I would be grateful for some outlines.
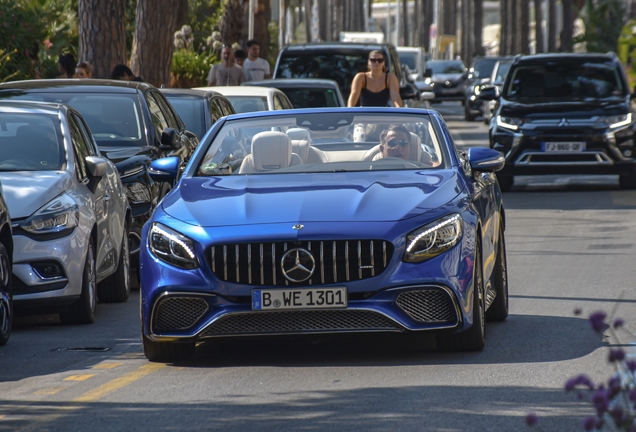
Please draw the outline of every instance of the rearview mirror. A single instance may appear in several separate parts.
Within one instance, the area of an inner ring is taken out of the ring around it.
[[[505,166],[505,156],[500,152],[493,149],[481,147],[473,147],[468,150],[468,161],[473,171],[482,172],[494,172],[499,171]]]
[[[498,99],[500,96],[500,92],[498,87],[490,84],[480,85],[480,91],[478,97],[479,99],[487,101],[494,100]]]
[[[178,177],[180,169],[180,159],[177,157],[166,157],[153,161],[150,165],[148,173],[152,179],[158,182],[171,182]]]
[[[85,159],[85,163],[88,171],[91,177],[99,178],[103,177],[106,173],[108,164],[103,158],[95,156],[86,156]]]
[[[179,135],[177,131],[173,129],[168,127],[163,130],[161,137],[161,145],[158,147],[162,150],[175,150],[180,147],[180,142]]]

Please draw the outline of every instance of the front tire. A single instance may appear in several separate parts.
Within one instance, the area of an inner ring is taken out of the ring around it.
[[[116,272],[109,276],[98,285],[97,290],[98,299],[102,302],[124,302],[128,300],[131,288],[131,280],[130,276],[131,272],[130,261],[129,236],[129,230],[127,222],[124,229],[121,249]]]
[[[95,322],[96,301],[97,295],[94,247],[92,239],[89,239],[89,243],[87,249],[86,258],[82,278],[82,289],[79,300],[69,306],[67,311],[59,313],[61,322],[65,324],[89,324]]]
[[[507,273],[507,265],[505,239],[503,225],[501,225],[500,230],[499,242],[496,261],[494,267],[491,281],[496,291],[496,296],[486,313],[486,317],[487,321],[503,321],[507,319],[509,312],[508,278]]]
[[[469,329],[462,332],[450,335],[441,335],[437,337],[437,349],[443,351],[479,351],[483,349],[485,345],[485,298],[481,249],[481,242],[478,237],[475,247],[474,264],[473,289],[472,297],[473,299],[473,324]]]
[[[469,106],[465,102],[464,107],[464,116],[466,121],[470,121],[471,122],[475,120],[477,116],[473,114],[472,113]]]
[[[11,332],[13,320],[13,308],[12,285],[11,276],[12,278],[11,260],[8,252],[5,246],[0,242],[0,346],[5,345],[9,340]]]
[[[195,352],[195,344],[191,342],[189,343],[161,342],[155,342],[147,338],[142,332],[142,338],[144,353],[148,360],[152,362],[168,363],[191,360],[194,356]]]

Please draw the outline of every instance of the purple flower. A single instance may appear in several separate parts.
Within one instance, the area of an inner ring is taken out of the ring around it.
[[[532,426],[538,423],[538,416],[533,412],[529,412],[526,416],[525,420],[527,425],[530,426]]]
[[[581,314],[582,313],[582,309],[580,308],[575,308],[573,312],[575,316],[576,314],[577,316]]]
[[[589,388],[593,390],[594,386],[590,379],[584,374],[577,375],[579,376],[571,378],[566,382],[565,387],[565,391],[572,391],[576,386],[581,385],[587,386]]]
[[[610,410],[610,413],[614,419],[617,425],[618,424],[622,424],[626,419],[626,415],[623,410],[621,406],[616,406]]]
[[[601,416],[607,411],[609,404],[609,400],[607,392],[604,388],[600,388],[596,390],[592,396],[592,401],[596,409],[599,416]]]
[[[620,361],[621,361],[625,358],[625,354],[623,350],[620,348],[614,348],[610,350],[609,359],[608,357],[609,362]]]
[[[625,363],[626,367],[632,372],[636,372],[636,361],[632,360],[627,360]]]
[[[636,402],[636,389],[632,389],[628,394],[629,400],[633,402]]]
[[[592,431],[596,426],[596,422],[597,418],[593,416],[592,416],[585,418],[583,424],[584,430],[588,431]]]
[[[598,332],[596,333],[601,333],[605,328],[605,323],[606,313],[602,311],[598,311],[590,315],[589,320],[590,323],[594,331]]]
[[[619,329],[618,328],[623,326],[624,324],[624,320],[621,318],[617,318],[616,320],[615,318],[613,325],[615,329]]]

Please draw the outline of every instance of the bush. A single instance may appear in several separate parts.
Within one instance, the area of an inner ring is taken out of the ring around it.
[[[171,87],[188,88],[203,86],[207,86],[207,76],[210,69],[216,58],[205,53],[199,54],[190,49],[179,49],[174,52],[172,60],[172,72]]]
[[[0,81],[11,79],[26,79],[33,78],[36,74],[37,54],[40,42],[44,39],[45,31],[41,25],[36,25],[37,21],[34,13],[30,10],[19,7],[14,0],[0,0],[0,45],[9,55],[4,59],[2,68],[0,72]]]

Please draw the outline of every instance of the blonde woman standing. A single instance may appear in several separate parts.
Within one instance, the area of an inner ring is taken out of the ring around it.
[[[369,53],[368,62],[368,72],[360,72],[354,77],[347,106],[351,107],[356,106],[359,100],[361,106],[376,106],[385,107],[391,102],[390,106],[401,107],[403,103],[399,93],[399,83],[397,77],[392,73],[387,71],[386,62],[383,52],[378,50],[374,50]]]

